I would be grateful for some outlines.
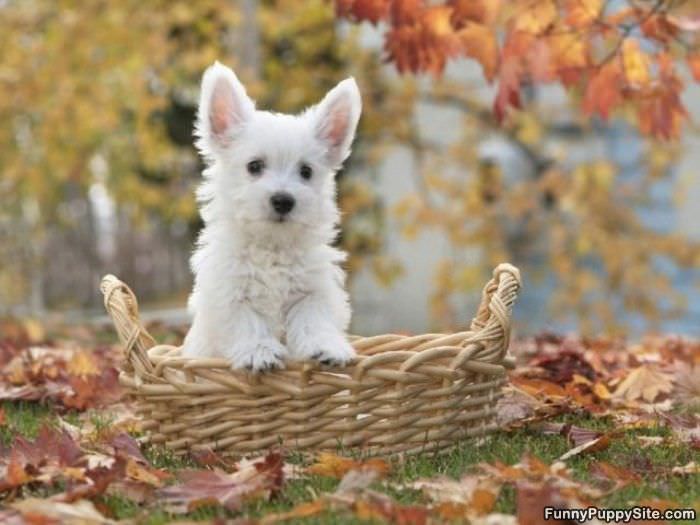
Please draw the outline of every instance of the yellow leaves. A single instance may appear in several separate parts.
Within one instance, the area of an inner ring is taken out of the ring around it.
[[[648,56],[640,50],[638,39],[632,38],[626,38],[622,45],[622,58],[624,75],[627,80],[628,84],[632,87],[640,88],[648,85],[650,81],[649,60]]]
[[[627,376],[617,387],[614,393],[615,397],[624,399],[628,401],[644,401],[650,403],[658,400],[660,396],[670,393],[673,389],[672,380],[668,375],[662,372],[655,366],[651,364],[643,364],[630,372]]]
[[[69,374],[79,377],[84,378],[88,376],[98,375],[100,372],[99,364],[96,358],[92,354],[87,351],[82,350],[80,351],[76,351],[68,362],[66,368]]]
[[[519,0],[516,14],[513,17],[514,29],[518,31],[522,31],[534,34],[541,34],[555,22],[558,16],[557,6],[554,0]]]
[[[554,65],[555,69],[559,71],[579,68],[583,68],[588,65],[588,45],[587,41],[576,34],[571,32],[563,32],[550,35],[547,40],[551,54],[551,59]]]
[[[385,460],[378,458],[374,458],[364,461],[357,461],[349,458],[341,457],[331,453],[324,452],[319,454],[315,463],[306,469],[307,473],[331,477],[338,479],[343,478],[349,471],[354,470],[372,471],[380,477],[385,476],[390,470],[390,466]]]

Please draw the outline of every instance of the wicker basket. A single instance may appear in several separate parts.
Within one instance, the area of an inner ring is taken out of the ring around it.
[[[519,270],[508,264],[500,264],[485,287],[478,311],[470,330],[452,334],[388,335],[350,338],[359,358],[347,368],[328,370],[314,363],[290,363],[285,370],[256,375],[232,370],[226,360],[217,358],[183,358],[177,346],[157,345],[139,321],[137,301],[132,291],[114,276],[105,276],[101,286],[105,302],[127,354],[119,380],[135,400],[150,442],[163,444],[177,454],[198,449],[211,449],[230,454],[247,454],[281,444],[286,448],[319,450],[353,446],[369,454],[439,450],[470,436],[482,435],[495,429],[493,417],[510,362],[506,355],[509,341],[511,310],[520,286]]]

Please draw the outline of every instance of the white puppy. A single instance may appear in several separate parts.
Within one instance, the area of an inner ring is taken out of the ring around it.
[[[348,155],[361,110],[361,97],[352,77],[336,85],[319,104],[296,116],[257,110],[233,71],[217,62],[204,73],[197,123],[197,144],[208,165],[197,193],[204,225],[191,263],[196,281],[188,304],[194,320],[184,344],[185,357],[224,356],[233,366],[258,372],[283,366],[286,358],[298,360],[314,359],[326,364],[343,365],[356,355],[345,336],[351,313],[344,285],[345,275],[340,266],[346,255],[331,245],[337,235],[338,215],[334,174]]]

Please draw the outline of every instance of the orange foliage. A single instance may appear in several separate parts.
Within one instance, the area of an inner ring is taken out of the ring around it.
[[[677,74],[674,59],[686,60],[696,80],[700,77],[695,18],[685,11],[677,12],[673,2],[659,1],[612,10],[601,0],[518,0],[511,2],[480,0],[450,0],[439,3],[413,0],[336,0],[337,15],[356,21],[383,22],[390,24],[385,36],[385,50],[400,72],[427,72],[440,76],[448,60],[457,57],[469,57],[482,64],[485,80],[498,82],[493,111],[500,121],[514,108],[520,108],[520,88],[530,82],[556,82],[585,92],[582,108],[586,114],[608,118],[613,110],[623,105],[632,105],[637,115],[639,129],[645,134],[664,139],[677,138],[686,114],[679,95],[684,86]],[[640,33],[645,37],[643,41],[630,35]]]

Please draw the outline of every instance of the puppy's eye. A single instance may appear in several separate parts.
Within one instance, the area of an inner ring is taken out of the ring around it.
[[[300,175],[303,179],[308,180],[312,177],[313,172],[312,168],[308,165],[306,164],[302,164],[299,169],[299,171]]]
[[[260,175],[265,167],[264,161],[260,159],[254,159],[247,164],[247,171],[252,175]]]

